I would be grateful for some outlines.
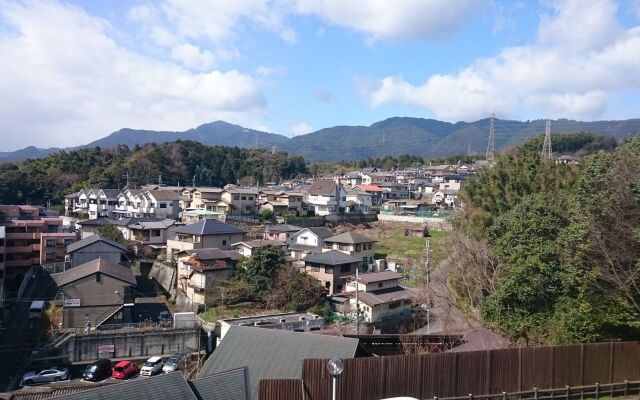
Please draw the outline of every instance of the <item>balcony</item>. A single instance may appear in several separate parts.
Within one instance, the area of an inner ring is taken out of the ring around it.
[[[41,238],[40,237],[40,233],[13,233],[7,232],[6,235],[6,239],[29,239],[33,240]]]
[[[33,246],[37,246],[35,245],[27,245],[23,246],[7,246],[4,251],[8,254],[24,253],[28,253],[28,254],[32,253],[33,249]],[[36,250],[39,250],[39,246],[38,249]]]

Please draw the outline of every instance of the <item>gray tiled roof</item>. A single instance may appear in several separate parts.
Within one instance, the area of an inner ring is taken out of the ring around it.
[[[221,343],[204,365],[200,373],[199,378],[223,372],[233,368],[248,367],[251,398],[258,399],[260,380],[265,379],[301,379],[304,360],[310,358],[350,358],[354,357],[358,343],[357,339],[319,335],[253,327],[231,326]]]
[[[297,232],[303,229],[303,228],[298,226],[287,224],[278,224],[276,225],[266,225],[265,228],[265,232],[274,233],[296,232]]]
[[[238,260],[242,258],[241,254],[234,250],[230,250],[226,251],[218,248],[201,248],[199,249],[194,249],[184,250],[178,253],[179,254],[185,253],[200,260],[205,261],[213,260],[224,259]]]
[[[306,257],[303,261],[313,263],[327,265],[339,265],[352,263],[361,261],[361,259],[357,258],[336,250],[332,250],[317,254],[313,254]]]
[[[100,241],[104,242],[114,247],[123,251],[124,252],[128,252],[127,248],[121,244],[109,239],[103,237],[97,234],[95,234],[86,238],[73,243],[67,246],[67,253],[70,253]]]
[[[186,234],[201,235],[233,234],[240,233],[247,233],[244,231],[234,226],[212,219],[206,219],[177,229],[176,233]]]
[[[200,399],[206,400],[210,399],[223,400],[249,400],[248,383],[248,368],[243,367],[203,377],[192,381],[192,385]]]
[[[244,245],[249,248],[254,248],[268,246],[273,246],[280,247],[285,246],[287,245],[283,242],[279,240],[253,240],[249,241],[245,241],[233,244],[233,246],[245,244]]]
[[[310,195],[331,195],[336,193],[336,188],[337,184],[334,180],[328,179],[318,179],[308,188],[307,193]]]
[[[96,273],[97,272],[107,275],[136,286],[136,280],[131,268],[116,264],[102,258],[98,258],[69,269],[63,272],[61,277],[57,281],[59,287],[73,282],[77,280]]]
[[[324,227],[307,227],[309,228],[305,228],[317,236],[322,239],[325,239],[333,236],[335,234],[328,229]]]
[[[346,232],[341,234],[331,237],[325,239],[325,242],[336,243],[352,244],[367,243],[375,242],[375,240],[363,235],[356,232]]]
[[[365,273],[359,275],[359,281],[366,284],[378,282],[395,279],[400,279],[403,277],[400,273],[393,271],[388,270],[388,271],[373,272]]]
[[[125,382],[120,384],[111,385],[56,398],[56,399],[75,400],[96,400],[119,399],[152,400],[164,399],[179,400],[198,400],[191,388],[180,372],[174,372],[144,379],[139,379]]]

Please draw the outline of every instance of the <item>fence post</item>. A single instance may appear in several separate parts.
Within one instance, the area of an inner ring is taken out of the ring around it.
[[[628,388],[629,382],[628,380],[624,380],[624,396],[627,396],[628,394]]]
[[[566,400],[569,400],[570,398],[570,386],[568,385],[566,385]]]
[[[473,400],[473,394],[469,394],[468,396],[469,400]]]
[[[502,394],[502,399],[505,400],[506,400],[506,392],[503,391]]]
[[[599,383],[596,382],[595,385],[595,399],[598,399],[599,397]]]
[[[614,359],[614,342],[610,342],[610,356],[609,375],[609,382],[611,385],[614,381],[613,379]]]
[[[538,388],[536,387],[534,387],[534,400],[538,400]]]

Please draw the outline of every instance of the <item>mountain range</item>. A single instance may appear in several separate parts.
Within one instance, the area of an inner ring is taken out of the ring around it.
[[[185,140],[193,140],[208,145],[235,146],[245,148],[257,147],[261,148],[283,150],[291,154],[303,156],[308,161],[325,161],[330,162],[407,154],[419,155],[427,159],[467,153],[484,154],[486,149],[491,120],[487,118],[472,122],[449,123],[431,119],[404,117],[394,117],[366,126],[337,126],[290,138],[282,135],[254,130],[220,121],[205,124],[183,132],[137,130],[125,128],[87,144],[63,150],[71,150],[84,147],[113,147],[119,144],[130,146]],[[621,139],[640,132],[640,119],[589,122],[562,119],[551,122],[551,132],[556,133],[568,133],[585,132],[612,136]],[[520,144],[530,137],[544,133],[546,120],[519,121],[494,119],[494,126],[496,150],[505,150]],[[14,152],[0,152],[0,162],[15,161],[30,158],[38,158],[63,149],[57,148],[40,149],[31,146]]]

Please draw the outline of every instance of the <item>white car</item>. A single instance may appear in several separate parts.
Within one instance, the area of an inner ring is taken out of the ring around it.
[[[145,362],[140,371],[140,375],[145,376],[151,376],[161,372],[163,367],[163,361],[161,357],[152,357]]]
[[[22,380],[22,385],[29,385],[37,383],[53,382],[58,381],[65,380],[69,379],[69,373],[67,368],[52,367],[47,369],[46,369],[39,372],[31,371],[24,374]]]

